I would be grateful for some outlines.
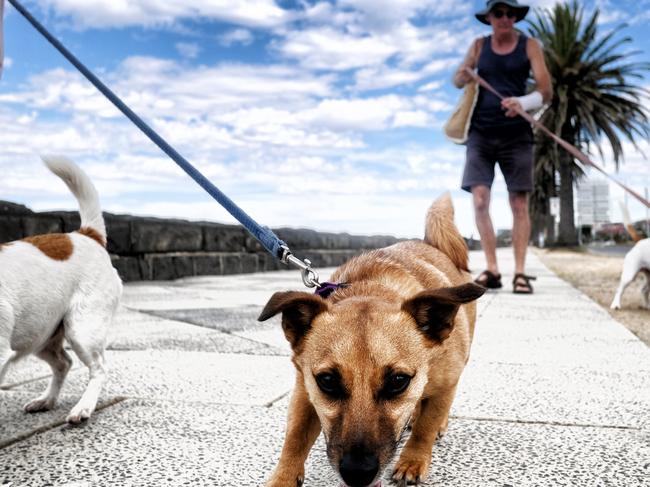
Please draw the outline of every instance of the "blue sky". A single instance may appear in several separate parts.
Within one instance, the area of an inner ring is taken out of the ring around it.
[[[450,190],[457,210],[457,224],[465,236],[476,235],[469,196],[458,189],[465,150],[445,140],[441,128],[460,94],[449,81],[474,37],[488,33],[488,28],[474,19],[473,13],[484,5],[483,1],[435,0],[295,0],[23,0],[23,5],[160,134],[255,219],[268,226],[288,226],[366,234],[421,235],[424,213],[433,198]],[[74,159],[88,172],[98,188],[104,209],[111,212],[229,222],[233,220],[110,104],[7,3],[5,10],[5,66],[0,85],[0,199],[20,202],[36,210],[74,208],[76,204],[63,185],[44,169],[37,155],[44,153],[64,154]],[[635,59],[649,61],[650,0],[630,1],[591,0],[583,3],[589,12],[597,4],[602,10],[601,27],[603,32],[624,21],[630,25],[624,32],[635,40],[628,48],[642,51]],[[649,162],[628,143],[619,178],[641,192],[650,184]],[[494,188],[492,209],[496,228],[507,228],[511,221],[503,179],[498,175]],[[633,218],[643,218],[646,210],[631,198],[628,202]],[[612,186],[612,218],[620,218],[615,202],[623,193]],[[604,160],[594,156],[609,172],[615,171],[606,146]],[[552,0],[532,0],[526,4],[541,8],[553,6]],[[649,141],[639,141],[639,147],[650,157]],[[650,77],[641,83],[650,88]]]

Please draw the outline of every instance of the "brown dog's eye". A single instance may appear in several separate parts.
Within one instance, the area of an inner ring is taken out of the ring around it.
[[[412,377],[404,374],[395,374],[388,376],[385,380],[384,385],[381,391],[380,395],[385,399],[390,399],[404,392],[410,383]]]
[[[341,381],[340,375],[335,372],[325,372],[315,376],[316,381],[318,386],[322,392],[334,399],[344,399],[347,395]]]

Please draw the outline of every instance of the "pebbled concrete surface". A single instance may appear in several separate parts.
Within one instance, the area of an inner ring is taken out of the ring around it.
[[[11,368],[5,390],[0,390],[0,486],[158,486],[163,485],[260,486],[274,466],[280,452],[294,373],[278,319],[259,324],[255,319],[264,303],[275,290],[302,289],[297,271],[236,276],[191,278],[171,282],[127,284],[122,308],[111,331],[107,356],[110,377],[101,395],[99,409],[88,423],[73,428],[62,422],[84,389],[88,372],[76,360],[55,410],[27,416],[20,407],[46,387],[49,370],[39,359],[29,358]],[[471,358],[460,383],[447,435],[434,448],[430,474],[423,486],[650,486],[650,354],[649,349],[588,298],[551,273],[531,254],[528,272],[538,276],[533,297],[510,294],[510,275],[504,274],[504,289],[486,294],[479,302],[479,317]],[[311,452],[306,468],[306,487],[335,487],[339,482],[327,462],[322,436]],[[511,251],[499,250],[502,272],[512,267]],[[472,269],[484,268],[481,253],[471,253]]]

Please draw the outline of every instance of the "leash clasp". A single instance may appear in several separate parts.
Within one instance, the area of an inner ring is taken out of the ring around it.
[[[281,262],[287,265],[291,265],[297,268],[301,271],[302,280],[304,285],[309,288],[314,288],[312,287],[320,288],[321,286],[318,273],[311,267],[311,262],[307,259],[301,260],[295,257],[287,246],[281,246],[282,252]]]

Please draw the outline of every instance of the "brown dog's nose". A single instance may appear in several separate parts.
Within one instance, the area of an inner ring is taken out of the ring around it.
[[[377,475],[379,468],[379,461],[377,456],[369,451],[361,444],[352,448],[342,456],[339,467],[339,472],[343,480],[348,487],[368,487]]]

